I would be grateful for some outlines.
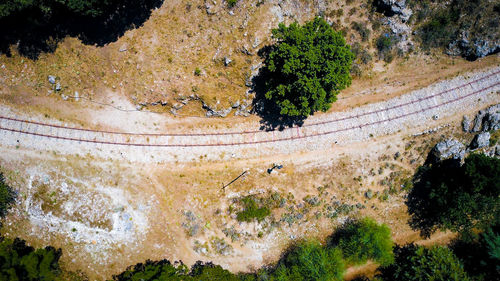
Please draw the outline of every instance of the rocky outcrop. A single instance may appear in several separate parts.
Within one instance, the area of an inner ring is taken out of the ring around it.
[[[406,4],[406,0],[376,0],[374,3],[377,8],[380,12],[383,12],[386,16],[391,17],[395,15],[399,15],[401,19],[405,22],[411,17],[412,13],[412,11],[408,8]]]
[[[470,60],[474,60],[488,55],[496,53],[500,51],[500,41],[497,35],[497,39],[489,38],[484,38],[488,35],[476,34],[476,38],[470,40],[469,32],[462,32],[460,36],[456,39],[452,41],[449,45],[446,53],[450,55],[462,56]]]
[[[476,135],[472,141],[470,145],[470,148],[473,149],[477,149],[489,146],[490,134],[489,132],[483,132],[481,133]]]
[[[482,132],[496,130],[500,129],[500,104],[497,104],[485,109],[478,112],[474,119],[473,126],[470,132]]]
[[[432,162],[436,162],[451,158],[453,159],[463,161],[465,154],[465,147],[462,143],[457,140],[453,139],[447,139],[447,140],[440,142],[432,149],[430,153],[430,157]]]

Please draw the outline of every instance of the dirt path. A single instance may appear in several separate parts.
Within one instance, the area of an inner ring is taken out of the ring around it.
[[[315,150],[366,140],[372,137],[390,134],[405,130],[432,128],[439,124],[439,119],[463,113],[465,109],[471,109],[483,107],[499,100],[500,80],[500,66],[488,71],[476,73],[467,77],[460,77],[435,84],[388,101],[362,106],[349,111],[331,113],[309,118],[302,127],[289,128],[282,131],[273,131],[269,132],[258,130],[258,124],[246,131],[234,131],[228,130],[181,133],[146,133],[91,130],[70,125],[44,122],[39,122],[34,118],[14,114],[7,107],[0,107],[0,144],[13,147],[24,147],[44,151],[52,151],[65,154],[90,154],[98,157],[146,162],[191,161],[199,159],[219,160]]]

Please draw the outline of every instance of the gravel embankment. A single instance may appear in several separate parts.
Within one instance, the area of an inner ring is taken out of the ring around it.
[[[349,111],[326,114],[308,119],[303,127],[271,132],[255,130],[240,132],[222,132],[212,131],[184,134],[152,134],[108,132],[82,129],[69,125],[58,125],[38,122],[25,116],[14,115],[8,108],[0,106],[0,145],[55,152],[65,154],[92,155],[98,157],[144,162],[181,161],[190,161],[202,158],[217,160],[221,159],[254,157],[279,153],[286,153],[327,148],[336,143],[341,145],[366,140],[372,137],[390,134],[419,127],[431,128],[436,126],[440,119],[463,113],[467,109],[478,109],[500,100],[500,66],[489,71],[477,73],[468,77],[459,77],[433,85],[387,101],[359,107]]]

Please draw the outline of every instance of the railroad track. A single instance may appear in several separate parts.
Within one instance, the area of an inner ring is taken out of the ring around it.
[[[0,115],[0,133],[3,132],[2,138],[15,138],[22,135],[71,143],[73,147],[84,143],[122,147],[167,148],[189,148],[249,146],[257,147],[254,145],[269,144],[301,140],[310,144],[316,138],[328,136],[327,142],[346,139],[349,134],[375,135],[387,133],[397,127],[404,123],[408,124],[413,120],[428,119],[429,115],[453,106],[458,107],[474,102],[474,98],[500,90],[500,67],[493,70],[462,82],[450,87],[444,84],[433,88],[425,89],[420,93],[406,95],[388,102],[362,107],[349,112],[331,114],[334,118],[307,123],[300,127],[287,128],[282,131],[262,131],[258,130],[222,132],[188,133],[145,133],[96,130],[59,125],[27,120],[17,117]],[[441,87],[441,91],[435,89]],[[41,139],[32,139],[38,141]]]

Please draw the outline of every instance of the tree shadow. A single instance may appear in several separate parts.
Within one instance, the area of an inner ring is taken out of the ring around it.
[[[277,129],[281,131],[288,127],[302,126],[306,117],[292,117],[280,114],[280,110],[276,103],[270,100],[265,97],[266,92],[270,89],[269,83],[271,74],[265,66],[260,69],[258,74],[252,78],[252,83],[251,90],[256,94],[252,104],[253,108],[253,112],[257,114],[261,119],[260,123],[261,125],[260,129],[262,130],[271,131]],[[258,54],[261,58],[265,59],[272,50],[273,46],[263,46],[258,52]]]
[[[82,16],[63,9],[54,9],[49,18],[38,9],[27,9],[0,19],[0,53],[11,57],[10,47],[15,45],[22,56],[35,60],[39,57],[41,53],[54,52],[59,42],[67,36],[78,37],[84,44],[102,46],[115,41],[128,30],[141,26],[150,17],[152,10],[162,5],[163,0],[146,0],[142,1],[132,0],[117,1],[116,5],[100,16],[96,17]]]
[[[456,186],[461,180],[459,176],[461,174],[460,169],[460,160],[449,159],[435,163],[428,163],[423,166],[419,167],[412,180],[413,186],[405,202],[408,208],[408,212],[411,216],[409,223],[410,227],[414,230],[419,230],[422,237],[428,238],[432,233],[436,231],[438,227],[442,222],[443,210],[434,202],[437,200],[444,200],[444,198],[435,198],[434,192],[436,187],[443,188]]]

